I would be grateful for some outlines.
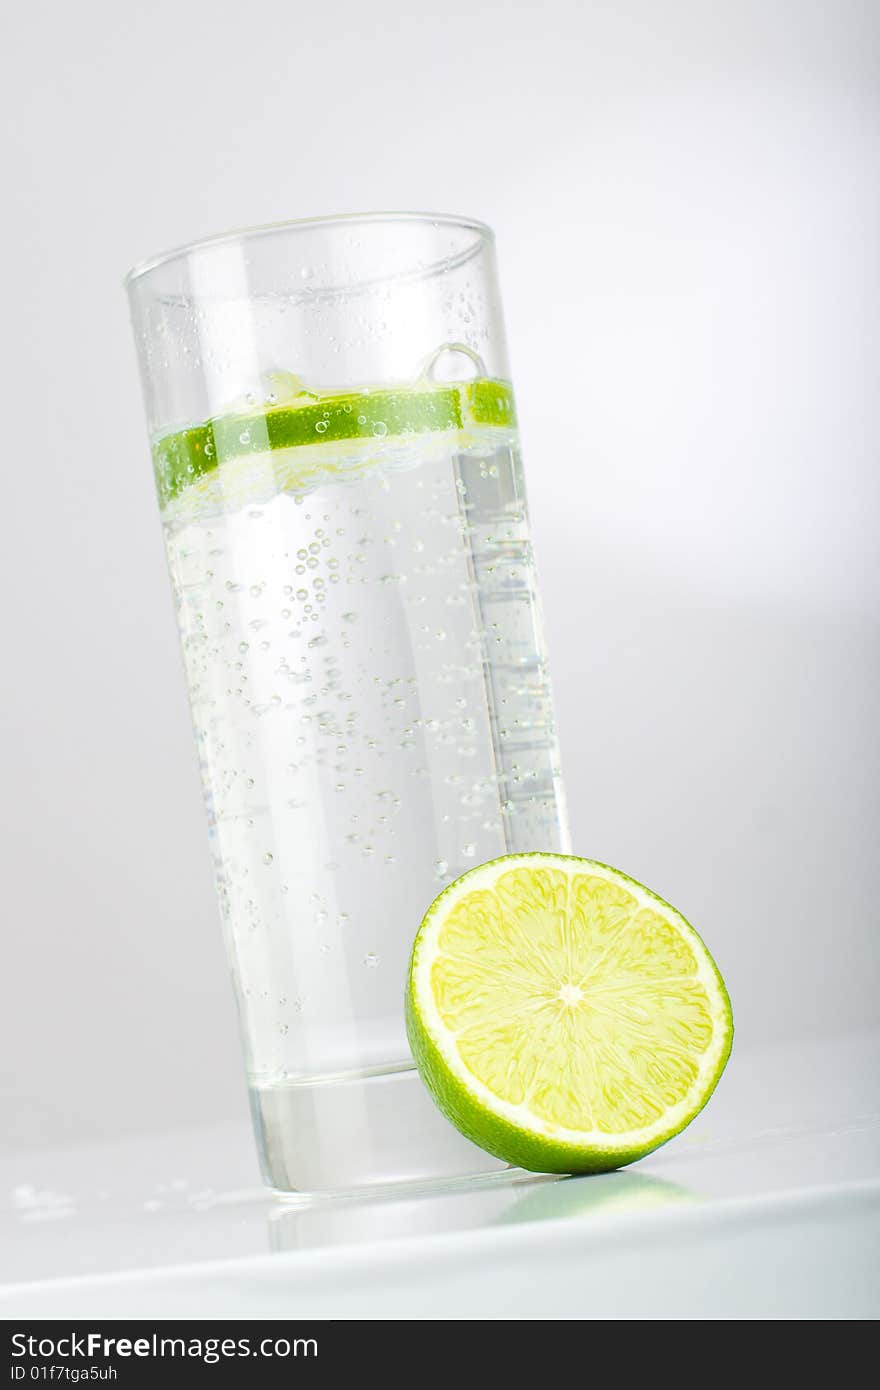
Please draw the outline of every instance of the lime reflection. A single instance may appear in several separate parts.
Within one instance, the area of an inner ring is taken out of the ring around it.
[[[422,1237],[522,1223],[579,1219],[636,1213],[695,1201],[699,1198],[681,1186],[647,1175],[621,1170],[597,1176],[575,1178],[533,1174],[513,1169],[475,1179],[408,1190],[405,1185],[373,1192],[278,1203],[269,1212],[268,1235],[270,1249],[278,1252]]]

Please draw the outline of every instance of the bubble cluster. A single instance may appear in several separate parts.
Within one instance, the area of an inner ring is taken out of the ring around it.
[[[517,455],[507,442],[473,440],[466,449],[415,438],[403,441],[371,414],[361,457],[351,450],[332,475],[241,502],[225,498],[219,514],[174,519],[166,531],[211,827],[221,905],[234,946],[254,1066],[262,1076],[297,1076],[322,1070],[321,1037],[342,1036],[362,1014],[374,1021],[381,1063],[404,1049],[399,993],[413,929],[433,896],[465,870],[516,847],[562,848],[555,739]],[[254,454],[254,485],[265,490],[265,463]],[[327,433],[327,418],[316,421],[316,437]]]

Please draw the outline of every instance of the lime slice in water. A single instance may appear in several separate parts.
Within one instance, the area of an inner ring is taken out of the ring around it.
[[[438,896],[422,922],[413,950],[406,1004],[408,1036],[421,1076],[439,1107],[468,1138],[506,1162],[536,1171],[573,1173],[606,1171],[637,1160],[681,1131],[703,1107],[718,1082],[732,1047],[733,1025],[730,1003],[723,981],[700,937],[677,911],[640,884],[613,869],[590,860],[550,854],[521,854],[498,859],[469,871]]]
[[[426,384],[324,394],[302,389],[292,402],[231,412],[155,439],[153,451],[160,503],[164,506],[183,492],[207,483],[232,488],[268,467],[280,488],[293,487],[313,471],[324,472],[328,466],[327,445],[346,443],[375,444],[384,439],[457,432],[472,427],[515,427],[513,394],[509,383],[487,377],[466,382],[442,385]],[[308,448],[306,457],[298,452]]]

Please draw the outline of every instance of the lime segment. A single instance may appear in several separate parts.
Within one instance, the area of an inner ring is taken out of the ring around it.
[[[333,443],[459,430],[475,425],[513,428],[516,421],[512,390],[508,382],[486,378],[459,384],[405,387],[320,395],[306,390],[292,403],[255,410],[232,412],[157,438],[153,450],[160,502],[163,506],[192,484],[231,461],[282,450]]]
[[[465,874],[438,897],[422,922],[413,950],[406,1007],[409,1040],[422,1077],[441,1110],[467,1137],[506,1162],[540,1172],[602,1172],[637,1160],[681,1131],[707,1102],[724,1068],[732,1045],[733,1025],[729,999],[720,975],[700,937],[674,908],[628,876],[594,861],[550,854],[523,854],[495,860]]]

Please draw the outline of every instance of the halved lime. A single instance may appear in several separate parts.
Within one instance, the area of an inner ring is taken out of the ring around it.
[[[508,382],[487,377],[443,386],[424,382],[397,387],[321,394],[304,389],[291,402],[244,410],[235,410],[190,427],[160,436],[154,441],[153,452],[160,504],[164,506],[184,490],[243,460],[250,474],[267,463],[284,487],[319,465],[299,457],[299,464],[293,464],[289,451],[317,446],[325,459],[327,445],[348,441],[380,441],[384,439],[462,430],[474,426],[514,428],[516,420],[512,389]]]
[[[438,896],[422,922],[413,948],[406,1004],[408,1038],[422,1078],[440,1109],[471,1140],[506,1162],[536,1171],[573,1173],[606,1171],[639,1159],[680,1132],[704,1106],[720,1078],[731,1049],[734,1022],[725,985],[704,943],[682,915],[651,891],[615,869],[587,859],[538,853],[502,857],[467,872]]]

